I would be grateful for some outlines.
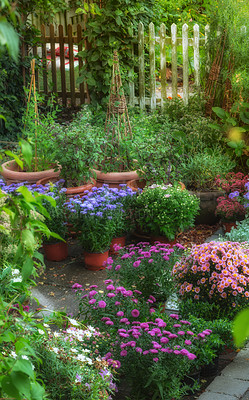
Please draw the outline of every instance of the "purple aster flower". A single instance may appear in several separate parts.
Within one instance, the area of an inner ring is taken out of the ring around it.
[[[135,309],[134,308],[131,312],[131,315],[136,318],[140,315],[140,314],[139,310]]]
[[[106,306],[106,302],[102,300],[98,302],[98,307],[101,308],[105,308]]]

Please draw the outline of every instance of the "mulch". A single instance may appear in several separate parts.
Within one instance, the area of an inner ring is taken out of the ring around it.
[[[186,247],[190,247],[195,244],[199,245],[200,244],[205,243],[206,240],[211,236],[220,228],[220,224],[219,223],[215,225],[197,225],[181,233],[177,236],[177,242],[181,244]]]

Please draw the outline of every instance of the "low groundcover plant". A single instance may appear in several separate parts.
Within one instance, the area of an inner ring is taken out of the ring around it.
[[[120,373],[124,373],[127,380],[131,382],[133,391],[141,400],[144,395],[150,393],[153,399],[160,398],[181,398],[187,387],[183,383],[184,376],[193,368],[198,357],[193,350],[199,352],[197,342],[201,343],[207,339],[212,332],[208,329],[198,333],[192,331],[191,323],[181,319],[175,314],[158,316],[153,307],[156,300],[151,294],[147,300],[139,290],[128,290],[121,286],[114,286],[113,280],[107,279],[104,291],[98,289],[95,284],[84,290],[80,284],[74,284],[73,289],[76,293],[80,301],[79,314],[98,327],[100,332],[105,331],[109,336],[109,345],[107,338],[106,348],[110,347],[105,357],[111,365],[115,359],[119,362]]]
[[[143,293],[144,297],[147,298],[151,295],[155,296],[157,300],[166,301],[174,290],[174,283],[171,274],[173,266],[180,257],[184,248],[181,244],[177,244],[172,247],[168,244],[156,243],[153,245],[147,242],[141,242],[136,245],[132,244],[119,250],[120,257],[113,259],[109,257],[107,265],[108,276],[127,288],[131,289],[135,288]]]
[[[189,299],[199,303],[203,302],[218,306],[221,316],[233,315],[239,309],[247,305],[249,296],[249,270],[248,266],[249,260],[249,250],[241,246],[240,243],[226,242],[216,242],[211,242],[193,246],[189,253],[183,256],[181,260],[177,262],[173,269],[173,276],[177,284],[179,297],[184,302]]]

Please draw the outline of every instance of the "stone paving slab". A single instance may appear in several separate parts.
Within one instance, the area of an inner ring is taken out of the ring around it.
[[[237,400],[237,397],[224,394],[213,393],[208,392],[204,392],[198,399],[199,400]]]
[[[206,397],[206,399],[213,400],[214,393],[215,394],[226,395],[234,397],[237,399],[241,399],[241,397],[245,394],[248,389],[249,385],[249,381],[245,381],[237,379],[235,379],[230,376],[219,376],[214,379],[214,380],[207,388],[205,393],[209,393],[209,397]],[[198,398],[202,400],[202,399],[202,395]],[[248,378],[249,380],[249,375]]]
[[[249,386],[249,362],[245,363],[245,362],[233,362],[231,363],[225,367],[221,373],[221,376],[228,377],[228,378],[231,377],[234,379],[239,379],[243,380],[248,381],[247,383]]]

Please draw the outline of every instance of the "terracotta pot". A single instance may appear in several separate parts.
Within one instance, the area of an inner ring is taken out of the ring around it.
[[[126,238],[124,235],[123,237],[113,238],[110,245],[109,254],[111,255],[115,255],[119,254],[119,252],[114,250],[114,245],[120,245],[120,247],[124,247],[125,246],[125,242]]]
[[[236,221],[232,222],[223,222],[222,220],[222,224],[224,232],[225,233],[229,233],[231,231],[232,227],[236,228],[237,224],[236,226]]]
[[[43,246],[44,251],[46,259],[50,261],[61,261],[67,258],[68,254],[68,250],[67,243],[61,241],[57,243],[44,243]]]
[[[110,185],[108,186],[114,188],[118,188],[120,184],[127,184],[127,182],[134,179],[138,179],[138,174],[136,171],[118,172],[114,172],[104,173],[99,170],[93,169],[92,168],[93,173],[96,177],[96,183],[97,187],[101,187],[104,183]]]
[[[152,235],[151,238],[151,244],[154,244],[155,242],[159,242],[163,244],[169,244],[171,247],[177,243],[177,238],[173,239],[175,240],[170,240],[168,239],[164,236],[154,235],[156,236]]]
[[[144,188],[146,185],[146,180],[142,178],[137,178],[139,179],[134,179],[127,182],[127,186],[131,188],[132,190],[137,192],[139,188],[140,189],[144,189]],[[179,182],[180,187],[181,185],[182,190],[186,189],[185,185],[181,182]]]
[[[66,197],[69,198],[74,197],[72,196],[78,195],[81,197],[82,197],[86,194],[84,193],[86,190],[90,191],[95,185],[96,187],[96,181],[92,178],[91,177],[91,182],[85,184],[77,187],[70,187],[65,189],[67,189],[66,193]],[[58,181],[58,179],[54,177],[50,177],[52,178],[47,178],[41,179],[35,183],[38,185],[40,185],[38,184],[44,185],[49,182],[54,182]]]
[[[109,252],[108,251],[101,253],[91,253],[84,251],[84,257],[85,267],[90,270],[95,271],[105,269],[105,266],[102,265],[107,261],[109,254]]]
[[[39,180],[44,178],[59,177],[60,173],[60,167],[56,172],[54,168],[47,170],[35,172],[31,172],[19,171],[19,167],[14,160],[13,160],[3,163],[2,165],[2,169],[0,172],[3,177],[8,185],[12,184],[13,183],[18,183],[26,181],[30,184],[36,183]]]
[[[217,198],[224,195],[224,192],[220,191],[213,191],[199,192],[189,191],[189,193],[196,195],[200,200],[200,209],[199,213],[196,217],[195,220],[195,224],[199,225],[201,224],[212,225],[216,224],[219,220],[219,219],[220,218],[215,215],[215,211],[217,206]]]

